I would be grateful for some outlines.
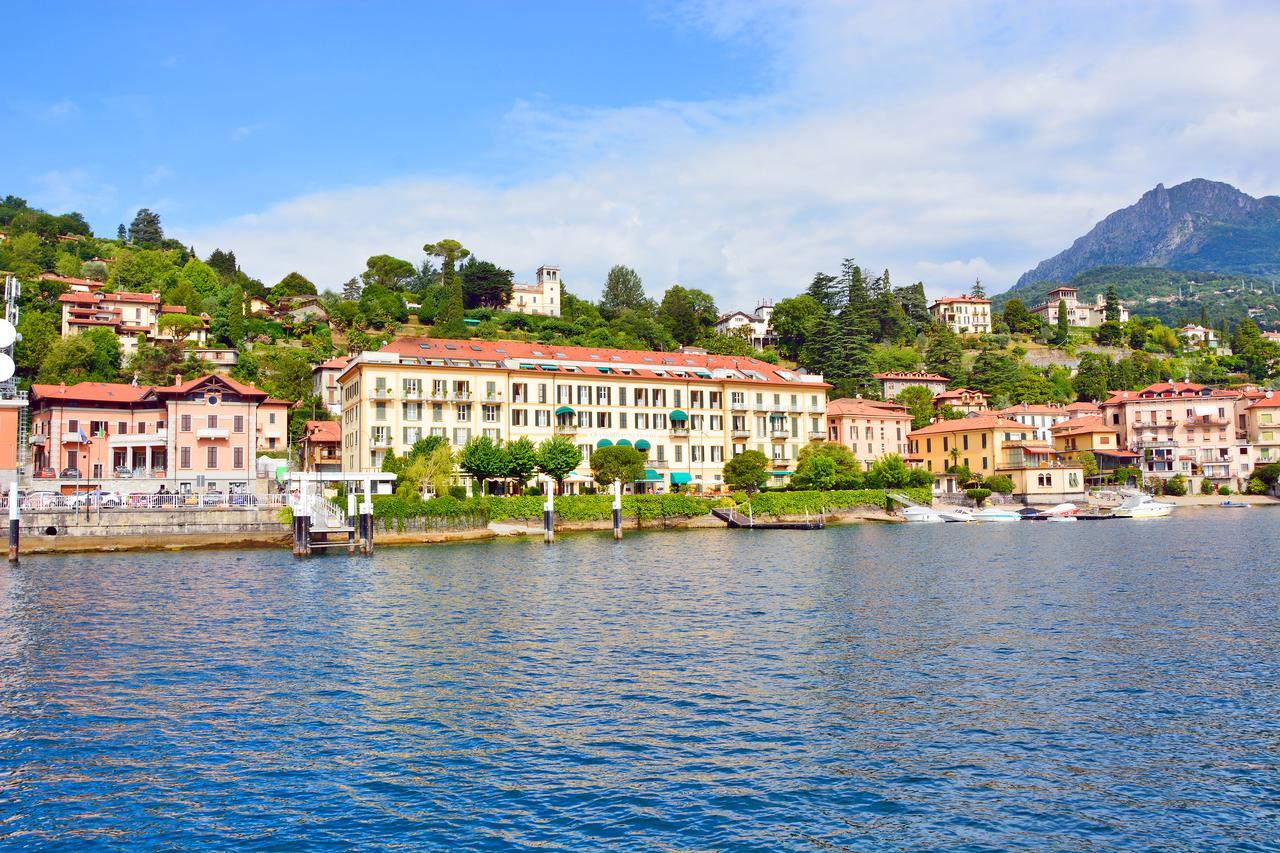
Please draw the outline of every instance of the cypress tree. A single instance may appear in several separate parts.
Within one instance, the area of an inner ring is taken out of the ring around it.
[[[1065,300],[1060,300],[1057,307],[1056,342],[1060,344],[1066,343],[1069,338],[1069,325],[1067,309]]]
[[[843,378],[851,380],[851,387],[864,394],[871,393],[872,369],[870,357],[873,333],[878,329],[864,275],[860,267],[850,258],[843,261],[841,280],[845,290],[845,303],[838,317],[838,325],[843,346],[844,366],[842,370]]]
[[[1104,318],[1106,322],[1119,322],[1121,313],[1119,299],[1114,285],[1110,285],[1106,291],[1105,313]]]

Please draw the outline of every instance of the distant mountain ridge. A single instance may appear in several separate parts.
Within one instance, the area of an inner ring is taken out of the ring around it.
[[[1065,250],[1023,274],[1008,295],[1037,282],[1064,282],[1094,267],[1156,267],[1255,276],[1271,279],[1280,278],[1280,196],[1255,198],[1226,183],[1194,179],[1167,189],[1162,183],[1143,195],[1134,205],[1111,213]]]

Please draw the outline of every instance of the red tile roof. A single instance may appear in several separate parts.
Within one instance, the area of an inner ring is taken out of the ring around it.
[[[1104,432],[1117,433],[1115,429],[1107,425],[1101,416],[1086,416],[1072,419],[1055,425],[1050,430],[1056,436],[1071,436]]]
[[[106,402],[129,403],[138,402],[153,391],[153,387],[119,383],[81,382],[70,386],[46,384],[35,384],[31,387],[32,395],[38,399],[56,400],[66,402]]]
[[[1274,408],[1280,407],[1280,393],[1267,391],[1265,396],[1254,401],[1246,408],[1251,409]]]
[[[253,386],[242,383],[229,377],[218,374],[211,374],[206,376],[197,377],[180,384],[156,387],[157,392],[163,395],[184,394],[206,385],[224,384],[241,395],[249,397],[260,396],[265,400],[268,396],[265,392]]]
[[[1096,403],[1088,402],[1076,402],[1067,405],[1066,410],[1070,413],[1100,413],[1101,409]]]
[[[967,296],[961,296],[957,297],[945,297],[935,300],[934,305],[943,304],[959,303],[982,304],[990,304],[992,300],[983,298],[978,298]]]
[[[379,350],[409,358],[424,358],[497,361],[518,361],[541,364],[557,364],[569,362],[581,367],[615,368],[622,366],[633,368],[630,376],[661,381],[696,381],[699,377],[670,375],[673,371],[718,370],[754,371],[764,379],[753,379],[745,376],[730,381],[778,384],[815,391],[831,386],[824,383],[801,383],[797,373],[751,357],[653,351],[635,351],[504,340],[495,341],[438,339],[406,337],[391,342]],[[584,371],[570,374],[578,377],[594,375]],[[795,379],[786,379],[782,373],[794,374]]]
[[[1022,403],[997,411],[998,415],[1009,416],[1020,414],[1067,415],[1066,407],[1061,405]]]
[[[341,443],[341,427],[339,421],[307,421],[305,425],[304,440],[316,443]]]
[[[319,365],[317,369],[336,369],[340,370],[346,367],[349,362],[349,357],[345,356],[338,356],[327,360]]]
[[[1027,431],[1031,428],[1023,424],[1003,418],[993,413],[958,419],[939,421],[909,433],[908,438],[921,435],[930,435],[988,429]]]
[[[941,392],[934,397],[935,403],[941,400],[958,399],[966,396],[971,397],[980,397],[984,399],[990,397],[985,393],[980,391],[969,389],[955,389]]]
[[[911,416],[907,412],[905,407],[898,404],[866,400],[859,398],[841,398],[827,402],[827,416],[852,416],[859,417],[901,419],[910,420]]]

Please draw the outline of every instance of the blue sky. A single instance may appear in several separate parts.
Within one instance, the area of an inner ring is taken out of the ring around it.
[[[81,209],[99,233],[111,233],[141,205],[160,211],[168,231],[206,253],[216,246],[234,249],[247,271],[271,283],[293,268],[331,288],[358,271],[369,254],[388,252],[418,260],[422,243],[450,235],[527,279],[539,263],[559,263],[572,290],[593,296],[611,263],[632,264],[655,294],[674,281],[711,291],[723,308],[789,295],[847,255],[940,295],[982,276],[995,291],[1152,186],[1199,176],[1227,180],[1256,195],[1280,191],[1274,153],[1280,140],[1279,11],[1271,4],[1242,2],[1058,3],[707,1],[692,3],[141,3],[105,11],[88,4],[5,6],[8,31],[38,35],[8,46],[12,84],[0,98],[6,138],[0,187],[50,210]]]

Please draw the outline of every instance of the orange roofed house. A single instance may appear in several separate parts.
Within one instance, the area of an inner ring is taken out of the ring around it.
[[[966,414],[985,412],[988,408],[989,395],[980,391],[962,388],[943,392],[936,394],[933,401],[935,408],[941,408],[947,406]]]
[[[107,328],[118,336],[124,356],[136,352],[138,336],[151,340],[176,340],[172,331],[160,328],[158,319],[165,314],[186,314],[186,307],[162,305],[159,293],[145,293],[125,292],[105,293],[95,292],[67,292],[58,298],[62,308],[61,336],[65,337],[93,328]],[[188,341],[202,345],[207,339],[208,317],[201,314],[201,324],[186,337]]]
[[[83,382],[72,386],[36,384],[30,391],[31,417],[32,473],[36,481],[69,493],[90,484],[123,491],[156,491],[162,483],[172,492],[198,490],[202,478],[206,489],[252,492],[267,485],[256,476],[255,458],[263,423],[275,412],[283,436],[287,426],[288,402],[269,400],[267,393],[218,374],[165,386],[137,386],[128,384]]]
[[[1092,453],[1097,461],[1100,474],[1106,474],[1118,468],[1136,466],[1139,456],[1121,447],[1119,432],[1113,427],[1106,424],[1101,414],[1075,418],[1061,422],[1051,428],[1053,448],[1064,457],[1078,461],[1080,454],[1086,452]]]
[[[340,423],[336,421],[306,421],[302,439],[302,457],[305,471],[336,472],[341,470],[341,448],[342,436]]]
[[[907,456],[907,435],[910,431],[912,418],[905,408],[898,404],[854,398],[843,398],[828,402],[826,418],[829,441],[844,444],[853,452],[862,470],[868,470],[876,460],[888,454]]]
[[[930,316],[937,322],[947,326],[952,331],[960,335],[989,334],[992,330],[991,300],[983,298],[967,296],[941,298],[929,306]]]
[[[948,468],[959,465],[968,468],[976,477],[1009,476],[1014,485],[1013,495],[1027,502],[1050,503],[1084,498],[1084,471],[1077,463],[1056,453],[1053,448],[1036,439],[1034,428],[992,413],[985,413],[954,420],[939,421],[908,434],[910,457],[936,476],[936,491],[954,491],[963,486],[944,474]]]
[[[946,376],[924,372],[893,371],[874,374],[874,378],[881,383],[881,397],[886,400],[892,400],[905,389],[912,387],[925,387],[934,396],[945,391],[950,380]]]

